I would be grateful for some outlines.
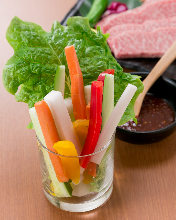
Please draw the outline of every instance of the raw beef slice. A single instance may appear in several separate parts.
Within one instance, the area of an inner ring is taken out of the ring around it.
[[[124,58],[155,57],[161,57],[172,44],[176,39],[176,27],[174,28],[160,28],[155,30],[151,32],[139,31],[128,31],[119,35],[113,39],[110,46],[112,51],[114,54],[116,58]]]
[[[144,4],[148,3],[146,4],[150,3],[148,4],[155,2],[162,1],[160,0],[145,0],[144,3]]]
[[[109,29],[108,32],[110,35],[108,39],[109,46],[111,43],[112,40],[113,42],[113,38],[127,31],[143,31],[147,32],[150,31],[154,31],[156,29],[163,27],[176,27],[176,16],[173,17],[159,20],[148,20],[146,21],[142,24],[129,24],[117,25]]]
[[[141,6],[137,8],[118,14],[113,14],[106,17],[100,21],[97,25],[99,25],[104,33],[108,32],[108,30],[112,27],[116,25],[126,24],[128,23],[139,24],[144,22],[144,21],[152,19],[153,20],[163,19],[166,18],[176,16],[176,0],[172,0],[166,1],[168,0],[162,0],[164,1],[160,1],[148,4],[144,4]]]

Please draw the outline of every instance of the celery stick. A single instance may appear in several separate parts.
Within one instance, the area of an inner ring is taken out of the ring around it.
[[[44,97],[44,99],[48,105],[50,109],[55,122],[56,127],[60,138],[60,140],[68,140],[73,142],[77,151],[78,155],[80,155],[81,147],[75,132],[73,126],[72,122],[65,104],[64,99],[61,92],[57,91],[52,91]]]
[[[41,129],[37,114],[35,108],[35,107],[31,108],[29,110],[30,117],[32,121],[33,126],[35,130],[37,136],[43,145],[46,146],[45,140]]]
[[[49,174],[50,179],[51,179],[55,195],[58,197],[71,197],[70,186],[71,188],[70,183],[65,183],[59,182],[57,178],[55,173],[54,168],[51,161],[47,150],[46,150],[41,147],[41,149],[43,153],[44,160]],[[43,135],[39,121],[37,115],[35,108],[34,106],[33,108],[29,109],[29,113],[35,130],[37,136],[43,145],[46,146],[45,140]]]
[[[65,83],[65,66],[63,65],[59,65],[61,66],[58,66],[54,80],[54,88],[56,91],[60,91],[64,97]]]
[[[112,136],[116,129],[116,127],[120,121],[120,120],[124,113],[127,107],[135,93],[137,89],[137,87],[133,85],[129,84],[128,85],[121,96],[111,114],[108,120],[104,126],[101,132],[98,140],[97,145],[94,152],[98,151],[99,150],[109,142],[112,137]],[[103,151],[99,153],[94,156],[92,156],[91,161],[99,165],[106,151],[107,150],[103,150]]]
[[[105,74],[104,86],[103,91],[103,95],[102,112],[102,128],[103,128],[108,119],[110,115],[113,110],[114,106],[114,76],[110,74]]]

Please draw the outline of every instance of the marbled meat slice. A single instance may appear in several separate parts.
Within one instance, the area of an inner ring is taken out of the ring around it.
[[[162,0],[164,1],[160,1],[149,4],[144,4],[141,6],[137,8],[118,14],[113,14],[106,17],[101,20],[97,25],[99,25],[104,33],[108,32],[108,30],[112,27],[116,25],[118,25],[130,23],[137,24],[144,23],[144,21],[152,19],[153,20],[157,20],[166,18],[176,16],[176,0]]]
[[[111,40],[112,42],[115,36],[120,35],[123,33],[127,31],[143,31],[147,32],[150,31],[154,31],[156,29],[163,27],[176,27],[176,16],[173,17],[164,19],[157,20],[148,20],[146,21],[142,24],[126,24],[118,25],[114,26],[108,30],[108,32],[110,35],[108,39],[109,46],[111,44]]]
[[[113,40],[110,45],[111,49],[114,54],[116,58],[132,58],[147,57],[145,58],[152,57],[161,57],[172,44],[176,39],[176,27],[174,28],[160,28],[155,30],[151,32],[139,31],[128,31],[119,35],[113,39]]]

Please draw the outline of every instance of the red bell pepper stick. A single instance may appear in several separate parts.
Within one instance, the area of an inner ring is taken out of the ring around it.
[[[104,82],[106,73],[100,73],[100,75],[98,77],[97,81],[101,81],[103,84],[104,87]]]
[[[106,69],[103,73],[111,74],[114,75],[115,70],[113,69]]]
[[[104,85],[105,76],[106,74],[110,74],[114,75],[114,69],[108,69],[103,72],[99,74],[101,75],[99,75],[97,81],[102,81],[103,83],[103,87]]]
[[[106,74],[110,74],[114,75],[114,69],[108,69],[106,70],[99,75],[97,81],[101,81],[103,83],[103,87],[104,85],[105,76]],[[87,169],[89,174],[95,177],[96,175],[96,164],[94,162],[89,162]],[[90,171],[89,167],[91,166],[91,171]],[[89,164],[91,163],[91,165]]]
[[[103,83],[100,81],[93,81],[91,87],[91,95],[90,112],[90,116],[88,133],[83,149],[81,153],[81,156],[90,154],[94,152],[100,133],[101,129],[102,119],[101,112],[102,114],[102,105],[103,87]],[[80,165],[84,168],[86,168],[89,162],[91,157],[89,156],[88,156],[80,159]]]

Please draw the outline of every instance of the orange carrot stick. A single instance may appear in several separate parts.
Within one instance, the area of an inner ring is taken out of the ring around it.
[[[65,53],[68,66],[71,80],[71,95],[73,107],[73,113],[76,120],[79,119],[86,119],[86,105],[84,91],[84,86],[82,73],[80,68],[78,60],[74,46],[73,45],[65,48]]]
[[[53,147],[54,143],[58,142],[59,140],[59,138],[55,124],[50,110],[48,106],[45,101],[40,101],[35,104],[35,107],[39,121],[42,131],[46,144],[49,150],[56,152],[54,148]],[[57,177],[60,182],[68,182],[68,177],[67,177],[60,158],[52,153],[49,152],[49,155],[53,166]]]
[[[91,176],[96,177],[96,174],[97,164],[93,162],[89,162],[87,168],[86,167],[87,173]]]
[[[86,105],[86,114],[88,121],[90,119],[90,103]]]

